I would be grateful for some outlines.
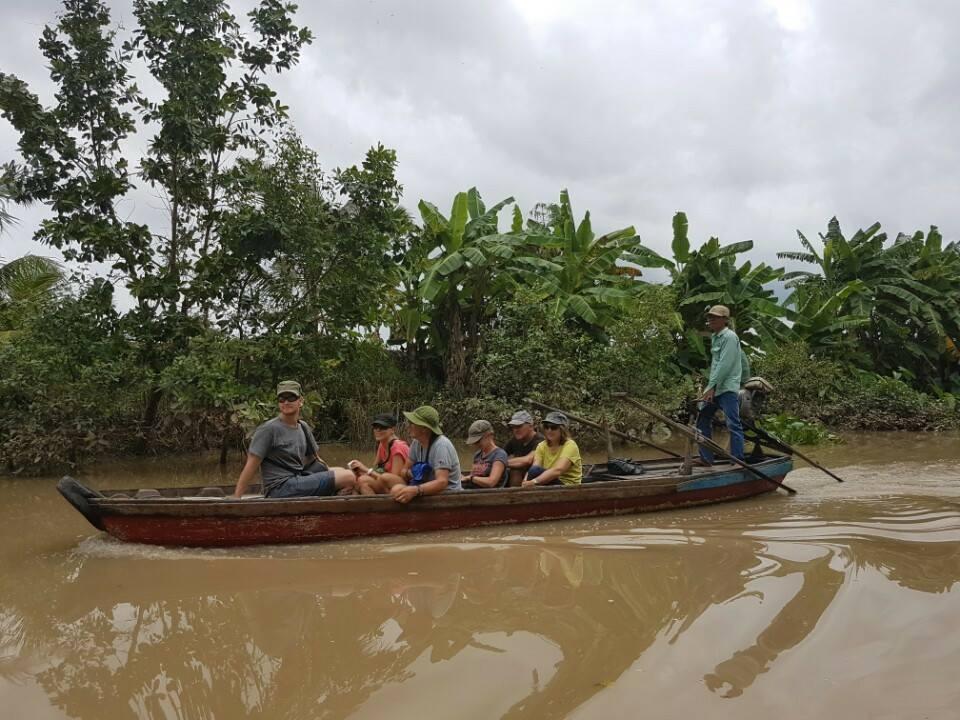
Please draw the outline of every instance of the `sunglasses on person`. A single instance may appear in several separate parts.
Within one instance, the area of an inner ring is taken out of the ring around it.
[[[286,402],[288,403],[297,401],[300,397],[294,394],[285,393],[278,396],[278,402]]]
[[[555,424],[549,423],[543,423],[542,426],[544,430],[554,430],[559,428],[560,426]]]

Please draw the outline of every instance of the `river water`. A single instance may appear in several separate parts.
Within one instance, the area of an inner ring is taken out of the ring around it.
[[[851,436],[844,446],[808,451],[847,480],[843,485],[802,464],[787,480],[800,495],[772,494],[743,502],[666,513],[297,546],[194,550],[125,545],[95,531],[54,491],[55,478],[0,480],[0,718],[42,720],[49,718],[412,718],[788,718],[955,719],[960,709],[960,435],[876,434]],[[213,459],[185,459],[94,467],[84,477],[97,488],[233,482],[235,465],[222,480]],[[328,460],[343,463],[352,451],[325,447]]]

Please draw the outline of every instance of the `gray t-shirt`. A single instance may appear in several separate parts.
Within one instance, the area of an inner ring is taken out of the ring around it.
[[[304,458],[314,456],[318,449],[317,443],[303,421],[299,421],[296,427],[289,427],[281,418],[276,417],[260,425],[255,432],[249,448],[250,453],[262,459],[261,472],[264,489],[301,474],[304,467]]]
[[[429,455],[417,440],[411,441],[409,457],[412,463],[427,462],[435,469],[445,469],[449,470],[448,486],[445,492],[462,490],[461,481],[461,470],[459,457],[451,441],[444,434],[435,438],[429,449]],[[435,479],[432,472],[424,481],[425,482]]]

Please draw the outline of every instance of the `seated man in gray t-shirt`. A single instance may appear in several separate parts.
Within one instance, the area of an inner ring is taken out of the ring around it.
[[[310,472],[311,465],[319,460],[317,443],[303,421],[299,419],[303,398],[300,384],[293,381],[282,381],[277,388],[279,415],[259,426],[255,432],[249,448],[247,460],[236,485],[234,497],[239,498],[248,490],[258,469],[262,476],[264,497],[275,498],[336,495],[339,491],[357,488],[353,472],[345,468],[320,466],[318,471]]]
[[[438,413],[433,407],[424,405],[411,412],[403,412],[409,423],[409,433],[413,439],[406,465],[401,475],[406,484],[398,484],[391,487],[390,494],[397,502],[406,503],[421,495],[428,495],[462,490],[461,480],[462,476],[458,453],[452,443],[443,433]]]

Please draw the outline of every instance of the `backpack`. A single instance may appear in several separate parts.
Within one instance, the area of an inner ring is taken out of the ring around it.
[[[645,473],[646,471],[642,464],[636,463],[629,459],[621,458],[610,458],[607,462],[607,472],[610,474],[625,476],[640,475]]]

